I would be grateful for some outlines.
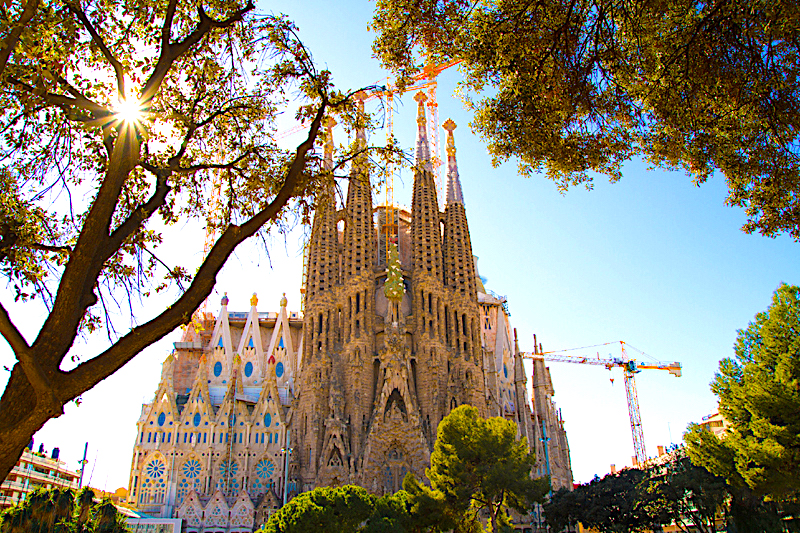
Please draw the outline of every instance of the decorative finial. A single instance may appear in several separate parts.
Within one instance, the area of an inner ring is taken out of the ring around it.
[[[447,171],[447,187],[446,204],[459,203],[464,204],[460,180],[457,167],[456,156],[456,152],[453,131],[456,127],[456,123],[449,118],[442,126],[447,132],[446,149],[448,166]]]
[[[359,91],[354,96],[357,104],[358,118],[358,126],[356,130],[356,139],[362,141],[362,149],[366,144],[366,135],[364,125],[366,118],[364,104],[368,96],[364,91]]]
[[[227,296],[227,292],[225,292],[223,297],[221,300],[221,305],[223,306],[227,306],[229,302],[229,298]]]
[[[282,297],[280,301],[280,306],[282,307],[286,307],[288,303],[288,301],[286,297],[286,293],[284,292]]]
[[[325,121],[326,135],[326,139],[324,149],[324,166],[326,170],[331,170],[333,167],[333,153],[334,149],[333,132],[333,128],[337,123],[335,119],[331,116],[328,116]]]
[[[252,307],[256,307],[258,302],[257,294],[254,292],[250,300],[251,305]]]
[[[236,367],[237,366],[241,365],[241,358],[240,354],[236,353],[234,356],[233,363]]]
[[[414,99],[418,104],[417,121],[419,125],[425,125],[426,123],[424,104],[428,99],[426,95],[423,91],[420,91],[415,94]]]
[[[420,91],[415,94],[414,99],[418,103],[417,118],[418,127],[416,149],[416,156],[417,164],[422,166],[425,170],[432,172],[433,170],[427,136],[427,122],[424,104],[428,99],[424,92]]]
[[[446,152],[448,156],[455,156],[455,152],[456,152],[453,135],[453,131],[457,126],[452,119],[448,119],[442,126],[448,133],[446,143]]]

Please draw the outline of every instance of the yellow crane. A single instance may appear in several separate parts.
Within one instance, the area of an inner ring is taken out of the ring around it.
[[[636,463],[643,464],[647,459],[639,405],[635,382],[635,375],[643,370],[665,370],[677,377],[682,375],[681,364],[677,362],[644,361],[629,357],[628,350],[636,352],[642,357],[646,354],[622,341],[618,341],[580,348],[552,351],[543,351],[540,345],[534,345],[534,352],[525,352],[521,354],[523,358],[553,362],[584,364],[602,366],[609,370],[616,367],[623,368],[623,373]],[[596,358],[583,355],[576,355],[568,352],[584,352],[591,349],[619,345],[620,351],[620,357],[601,358],[598,351]]]

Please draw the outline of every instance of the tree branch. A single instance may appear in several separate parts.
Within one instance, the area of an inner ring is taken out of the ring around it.
[[[156,178],[156,186],[155,190],[147,202],[137,207],[117,229],[113,231],[109,238],[104,245],[106,248],[103,261],[104,262],[119,249],[128,237],[141,227],[142,223],[146,220],[160,207],[165,203],[167,194],[170,192],[171,188],[167,183],[167,173],[163,171],[155,172]]]
[[[102,38],[97,32],[83,10],[79,8],[77,4],[71,1],[65,2],[67,8],[78,18],[89,33],[92,39],[99,48],[106,59],[113,68],[117,79],[117,85],[119,96],[124,99],[126,96],[125,87],[124,70],[122,65],[113,55]]]
[[[29,382],[37,399],[36,409],[51,416],[63,413],[62,402],[56,396],[54,387],[43,371],[32,349],[11,320],[5,307],[0,303],[0,332],[12,348],[21,368]]]
[[[30,351],[30,347],[27,342],[11,320],[4,306],[0,302],[0,332],[8,343],[17,356],[17,359],[20,359],[18,354],[24,353]]]
[[[307,155],[312,149],[328,104],[324,97],[309,130],[307,138],[296,150],[296,154],[287,172],[284,182],[273,201],[241,226],[230,225],[215,243],[186,292],[171,306],[152,320],[134,329],[103,353],[68,372],[64,383],[65,397],[72,398],[114,373],[146,347],[166,335],[178,326],[190,322],[192,314],[213,289],[217,274],[238,244],[256,233],[263,224],[276,218],[289,201],[296,193],[296,189],[303,175]]]
[[[210,31],[214,28],[226,28],[243,19],[244,14],[254,9],[254,4],[250,0],[244,8],[235,11],[233,15],[222,21],[215,20],[208,16],[202,6],[198,6],[198,14],[200,19],[194,30],[184,39],[178,43],[170,43],[170,36],[172,20],[175,11],[174,0],[170,4],[162,31],[162,43],[161,54],[153,72],[143,87],[140,99],[143,103],[149,102],[156,94],[162,82],[175,60],[196,44]]]
[[[16,78],[9,78],[10,83],[19,87],[32,94],[43,99],[52,105],[60,107],[66,112],[66,107],[76,107],[90,112],[94,114],[96,119],[113,114],[108,109],[82,96],[79,92],[75,91],[72,98],[62,95],[47,92],[42,94],[37,92],[34,87]]]
[[[13,30],[10,31],[3,43],[3,47],[0,51],[0,77],[3,74],[9,58],[19,41],[22,32],[35,14],[38,8],[39,0],[27,0],[23,11]]]

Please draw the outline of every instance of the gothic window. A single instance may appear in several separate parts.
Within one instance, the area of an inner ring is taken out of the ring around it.
[[[166,489],[165,472],[165,464],[161,459],[155,458],[146,464],[144,470],[143,482],[139,497],[139,504],[159,504],[164,503]]]
[[[271,460],[263,459],[258,464],[256,468],[256,473],[258,478],[262,479],[266,479],[271,478],[274,472],[274,465]]]
[[[238,493],[241,485],[237,476],[239,467],[237,461],[229,461],[226,459],[219,464],[219,477],[216,484],[216,488],[221,489],[225,494],[229,495]]]
[[[180,506],[188,493],[191,489],[190,488],[189,482],[186,478],[182,478],[178,484],[177,488],[176,501],[176,505]]]
[[[182,470],[182,474],[189,479],[193,479],[197,478],[200,474],[202,469],[201,465],[197,459],[192,458],[185,462]]]
[[[328,466],[333,467],[341,467],[343,464],[342,458],[338,448],[334,448],[332,452],[328,462]]]

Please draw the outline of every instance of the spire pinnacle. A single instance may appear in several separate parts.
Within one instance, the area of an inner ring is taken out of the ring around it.
[[[337,123],[335,119],[331,116],[328,116],[325,120],[326,139],[324,149],[324,168],[327,170],[333,170],[333,152],[334,148],[333,133],[333,128]]]
[[[364,103],[367,98],[367,94],[363,91],[359,91],[354,96],[356,103],[359,117],[359,121],[366,118],[364,108]],[[356,130],[356,138],[359,142],[361,148],[366,147],[366,137],[364,124],[360,123]]]
[[[463,205],[463,197],[456,159],[456,150],[454,141],[453,130],[457,127],[455,123],[452,119],[448,119],[442,126],[447,132],[446,149],[448,165],[447,176],[447,188],[446,205],[453,203],[459,203]]]
[[[416,160],[418,165],[421,165],[424,170],[433,171],[427,134],[427,122],[425,110],[425,103],[428,99],[424,92],[420,91],[414,96],[414,100],[418,102],[417,119],[418,129],[416,147]]]

